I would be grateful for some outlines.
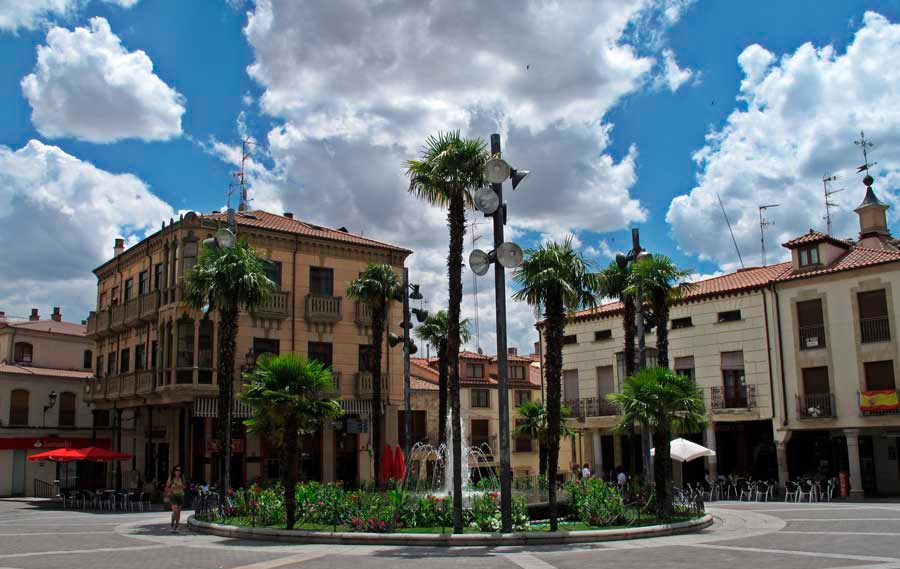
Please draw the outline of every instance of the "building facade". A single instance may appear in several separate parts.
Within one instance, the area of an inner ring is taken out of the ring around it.
[[[81,478],[92,479],[102,465],[29,462],[27,456],[55,448],[95,446],[110,446],[109,431],[103,428],[102,417],[98,429],[93,429],[92,409],[86,404],[82,394],[82,383],[93,374],[93,342],[85,336],[84,324],[63,321],[59,308],[55,308],[50,319],[42,319],[35,308],[27,321],[13,321],[0,312],[0,496],[46,496],[55,494],[54,481],[59,480],[65,485],[75,486]]]
[[[112,258],[94,271],[98,279],[97,310],[88,318],[87,334],[96,341],[95,379],[85,385],[85,395],[101,409],[109,410],[123,441],[119,449],[137,455],[137,471],[130,476],[145,481],[164,481],[175,464],[183,464],[191,480],[215,481],[215,467],[222,446],[217,439],[217,327],[214,313],[207,317],[187,308],[182,301],[183,276],[197,263],[201,242],[229,223],[224,213],[202,215],[190,212],[164,225],[159,231],[126,250],[119,239]],[[344,297],[346,286],[370,262],[387,263],[400,274],[409,250],[294,219],[292,214],[277,215],[262,211],[235,212],[235,230],[268,260],[267,270],[278,289],[267,304],[239,314],[235,387],[239,390],[241,371],[251,368],[259,354],[293,352],[317,359],[333,367],[337,395],[346,413],[343,420],[326,426],[321,434],[302,440],[301,478],[308,480],[357,482],[372,479],[371,451],[365,427],[371,407],[372,377],[371,319],[366,308]],[[232,481],[236,487],[253,480],[278,479],[280,465],[276,454],[260,437],[246,432],[241,419],[248,417],[248,409],[236,400],[234,412]],[[390,418],[402,401],[402,350],[385,345],[383,349],[384,406]],[[385,440],[393,445],[398,441],[395,421],[386,420]],[[403,316],[398,302],[388,321],[398,328]]]

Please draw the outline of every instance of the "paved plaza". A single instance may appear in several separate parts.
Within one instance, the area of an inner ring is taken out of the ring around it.
[[[464,567],[468,569],[494,568],[525,569],[646,568],[719,567],[731,569],[761,569],[846,568],[900,569],[900,503],[765,504],[716,503],[707,509],[717,518],[715,526],[693,535],[576,546],[481,548],[432,548],[295,545],[238,540],[188,533],[170,534],[165,513],[92,513],[46,509],[24,501],[0,500],[0,568],[137,569],[152,568],[247,569],[421,568],[425,559],[429,569]]]

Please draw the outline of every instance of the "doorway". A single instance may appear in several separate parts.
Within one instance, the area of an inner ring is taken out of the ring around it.
[[[334,435],[335,451],[335,482],[341,482],[346,486],[353,486],[357,485],[359,481],[358,464],[358,434],[341,431],[335,431]]]
[[[25,449],[15,449],[13,452],[13,459],[11,496],[23,496],[25,492],[25,475],[26,453]]]

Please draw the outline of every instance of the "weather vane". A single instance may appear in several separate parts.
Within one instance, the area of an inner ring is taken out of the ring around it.
[[[878,162],[868,163],[867,152],[868,148],[873,148],[874,144],[866,140],[863,131],[860,131],[860,140],[855,140],[854,144],[860,147],[862,150],[864,158],[864,164],[857,168],[857,173],[866,172],[867,176],[869,175],[869,168],[876,165]]]

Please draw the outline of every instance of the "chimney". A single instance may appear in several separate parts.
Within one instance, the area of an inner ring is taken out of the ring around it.
[[[0,311],[0,323],[4,323],[6,322],[6,318],[5,311]]]
[[[513,355],[513,356],[517,355],[517,347],[509,347],[508,350],[508,355]]]
[[[294,214],[291,212],[285,212],[284,211],[283,216],[289,219],[294,219]]]
[[[118,256],[124,252],[124,238],[116,238],[114,246],[114,257]]]
[[[53,307],[53,311],[51,316],[52,320],[57,322],[61,322],[61,314],[60,307]]]
[[[87,325],[87,320],[82,320],[81,323],[81,325]]]
[[[29,321],[39,321],[40,317],[39,316],[39,312],[37,308],[32,308],[31,310],[31,314],[29,318]]]

